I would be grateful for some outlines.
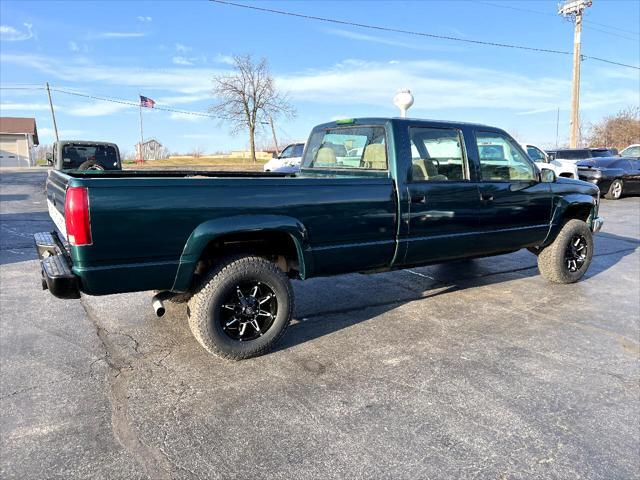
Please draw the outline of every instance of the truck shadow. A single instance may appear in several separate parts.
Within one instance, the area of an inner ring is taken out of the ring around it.
[[[511,254],[464,261],[458,261],[431,266],[370,275],[352,274],[335,277],[311,279],[304,282],[295,282],[294,286],[297,303],[293,323],[276,350],[286,349],[364,322],[411,302],[450,294],[459,291],[539,276],[535,256],[524,250]],[[596,237],[596,254],[590,267],[582,281],[598,276],[625,259],[640,247],[640,240],[607,233],[598,233]],[[559,289],[573,287],[557,285]]]

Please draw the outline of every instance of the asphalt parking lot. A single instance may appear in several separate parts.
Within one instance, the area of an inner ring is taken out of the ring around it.
[[[602,202],[603,231],[596,236],[596,255],[586,278],[574,285],[551,285],[538,275],[534,256],[525,251],[500,257],[373,275],[351,275],[296,283],[296,320],[275,353],[242,362],[227,362],[208,355],[191,336],[186,321],[186,307],[172,304],[159,320],[150,307],[150,292],[62,301],[42,290],[30,234],[51,228],[43,195],[44,171],[16,173],[0,171],[0,369],[0,449],[2,478],[176,479],[240,478],[310,479],[315,478],[553,478],[626,479],[640,476],[640,197]]]

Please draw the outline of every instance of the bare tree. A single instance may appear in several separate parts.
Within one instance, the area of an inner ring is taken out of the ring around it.
[[[259,62],[255,63],[250,55],[233,56],[233,73],[215,76],[213,93],[218,100],[215,104],[211,106],[210,111],[222,120],[230,124],[234,133],[247,129],[249,134],[249,142],[252,160],[256,161],[255,135],[257,129],[279,116],[291,117],[295,115],[295,110],[290,104],[286,95],[276,89],[274,80],[269,71],[267,61],[263,57]]]
[[[46,159],[46,155],[47,153],[51,153],[53,152],[53,148],[52,144],[41,144],[37,146],[36,145],[34,153],[36,160],[40,161],[44,161]]]
[[[633,107],[622,110],[614,115],[605,117],[600,121],[590,126],[588,137],[589,146],[594,147],[613,147],[618,149],[622,149],[631,144],[640,143],[640,107]]]

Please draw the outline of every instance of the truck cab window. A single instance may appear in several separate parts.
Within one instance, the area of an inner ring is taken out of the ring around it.
[[[476,136],[480,162],[482,181],[534,181],[537,177],[535,167],[514,140],[500,133],[492,132],[477,132]]]
[[[424,128],[412,127],[410,131],[412,161],[411,178],[413,182],[436,181],[458,181],[466,179],[462,136],[460,131],[454,129]]]
[[[380,170],[387,170],[387,156],[385,136],[385,131],[383,127],[358,127],[347,126],[319,130],[312,133],[303,160],[303,168],[357,169]]]

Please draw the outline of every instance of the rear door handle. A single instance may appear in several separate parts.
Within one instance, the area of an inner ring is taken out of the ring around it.
[[[412,195],[411,198],[411,202],[414,203],[425,204],[426,202],[426,196],[417,194],[418,195]]]

